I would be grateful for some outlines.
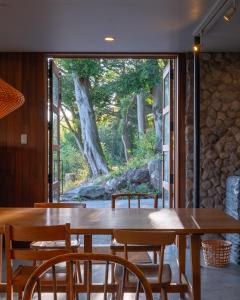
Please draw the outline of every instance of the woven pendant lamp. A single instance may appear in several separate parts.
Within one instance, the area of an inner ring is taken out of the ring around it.
[[[23,94],[4,81],[0,78],[0,118],[2,118],[11,112],[18,108],[23,104],[25,99],[24,98]]]

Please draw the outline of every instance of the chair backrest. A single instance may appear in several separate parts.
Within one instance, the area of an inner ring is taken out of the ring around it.
[[[129,208],[134,207],[141,208],[143,201],[144,200],[148,199],[152,199],[153,202],[150,205],[150,207],[154,208],[158,208],[158,194],[154,194],[138,193],[122,193],[120,194],[112,194],[112,208],[116,208],[116,202],[119,201],[127,200],[127,207]]]
[[[124,249],[125,259],[128,259],[128,244],[135,245],[145,245],[158,246],[159,248],[158,255],[159,253],[159,261],[158,278],[161,283],[163,271],[164,255],[165,247],[174,243],[176,237],[175,233],[171,231],[167,232],[153,231],[145,231],[123,230],[114,230],[113,232],[113,236],[118,243],[124,244]]]
[[[70,224],[61,225],[53,226],[36,226],[28,227],[16,226],[5,224],[5,246],[6,262],[7,284],[10,290],[7,293],[11,294],[13,274],[13,261],[16,260],[42,261],[47,260],[57,255],[63,254],[71,252],[70,225]],[[61,241],[65,241],[66,247],[61,249],[55,249],[41,250],[37,251],[28,247],[16,247],[16,244],[13,248],[13,242],[21,242],[44,241]]]
[[[92,279],[91,272],[92,262],[105,262],[105,271],[103,275],[103,298],[104,300],[108,299],[108,294],[113,292],[108,288],[109,284],[109,274],[110,276],[109,268],[111,264],[121,265],[124,269],[124,273],[129,272],[135,276],[137,280],[137,283],[135,291],[136,297],[135,299],[138,299],[139,293],[143,291],[145,295],[145,299],[152,300],[152,293],[151,288],[147,280],[141,270],[134,265],[130,262],[122,258],[115,256],[107,254],[102,254],[84,253],[82,254],[76,253],[66,255],[60,255],[47,261],[38,267],[34,272],[29,279],[25,289],[24,294],[23,300],[29,300],[33,299],[34,291],[39,290],[40,288],[41,277],[49,270],[54,266],[61,264],[61,267],[65,261],[65,266],[69,276],[68,281],[68,285],[66,289],[68,295],[67,299],[70,300],[76,299],[76,293],[80,294],[83,287],[83,285],[77,283],[74,274],[74,265],[77,262],[81,263],[85,262],[87,265],[87,276],[85,276],[87,282],[85,282],[86,291],[83,292],[87,294],[87,299],[90,299],[91,291],[90,284],[92,283]],[[101,268],[104,268],[104,264],[101,264]],[[124,284],[124,279],[121,283]],[[99,285],[99,279],[98,281],[98,287]]]
[[[54,203],[46,202],[36,202],[38,203],[34,203],[34,207],[37,208],[86,208],[86,204],[84,203],[67,202]]]

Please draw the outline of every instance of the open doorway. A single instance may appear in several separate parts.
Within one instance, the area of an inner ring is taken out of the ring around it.
[[[49,100],[50,115],[49,138],[49,201],[73,201],[92,202],[101,199],[102,205],[107,206],[107,201],[111,198],[111,194],[127,192],[138,193],[157,193],[162,200],[160,206],[174,207],[174,186],[173,177],[174,165],[173,110],[175,94],[175,77],[176,59],[154,58],[58,58],[50,61]]]

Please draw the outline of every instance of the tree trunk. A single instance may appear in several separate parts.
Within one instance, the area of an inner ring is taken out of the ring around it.
[[[144,94],[143,92],[139,92],[141,93],[137,94],[137,109],[138,127],[138,131],[139,135],[144,134],[145,132],[145,126],[146,128],[145,119],[145,110],[144,106],[145,100]]]
[[[152,108],[153,112],[155,129],[156,133],[156,146],[155,144],[156,150],[161,151],[162,149],[162,107],[162,103],[161,99],[162,93],[161,85],[159,84],[155,84],[152,91],[153,103]]]
[[[129,136],[128,127],[128,116],[129,106],[126,111],[126,113],[124,117],[123,124],[122,143],[123,142],[124,152],[126,163],[129,159],[129,154],[131,149],[131,145]]]
[[[89,95],[89,87],[90,83],[88,78],[80,78],[75,74],[73,74],[73,78],[75,90],[75,95],[78,108],[81,127],[82,140],[84,153],[87,159],[89,165],[91,169],[93,176],[98,176],[102,174],[107,174],[109,171],[105,160],[103,154],[99,138],[96,122],[92,106],[90,102]]]

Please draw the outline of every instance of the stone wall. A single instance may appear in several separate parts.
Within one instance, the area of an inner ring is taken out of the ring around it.
[[[223,209],[225,204],[226,188],[226,180],[229,175],[240,175],[240,53],[205,53],[201,55],[201,137],[201,207],[218,207]],[[185,131],[186,147],[186,203],[187,207],[191,207],[193,198],[193,58],[190,53],[187,58],[186,91],[186,110],[185,121],[186,127]]]

